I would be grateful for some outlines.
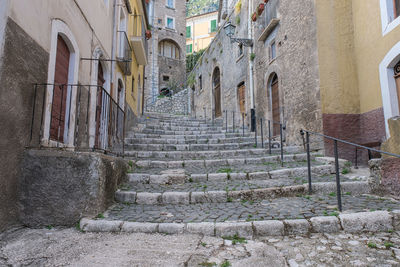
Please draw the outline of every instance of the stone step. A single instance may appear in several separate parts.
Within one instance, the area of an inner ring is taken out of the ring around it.
[[[221,126],[184,126],[180,125],[174,126],[158,124],[156,125],[137,125],[138,129],[139,128],[154,130],[161,130],[159,129],[166,131],[226,131],[224,130],[226,129]]]
[[[243,182],[235,184],[230,184],[218,182],[197,184],[200,187],[182,187],[154,186],[136,188],[140,190],[118,190],[115,195],[116,201],[122,203],[149,205],[183,204],[216,203],[224,203],[239,200],[258,201],[268,199],[287,197],[292,197],[308,193],[308,184],[294,185],[285,185],[290,183],[290,181],[283,182],[282,185],[273,187],[271,181],[252,181],[250,182]],[[343,194],[357,195],[370,193],[371,189],[367,182],[341,182]],[[318,193],[335,192],[336,182],[322,182],[313,184],[313,192]]]
[[[170,135],[196,135],[215,134],[226,134],[225,130],[196,130],[190,131],[192,130],[184,131],[175,131],[171,130],[155,129],[144,128],[138,132],[148,134]]]
[[[254,142],[233,143],[211,144],[181,144],[177,145],[173,144],[125,144],[125,151],[215,151],[224,150],[241,149],[245,149],[254,148],[255,144]],[[271,149],[275,154],[279,151],[276,149]],[[268,147],[268,143],[264,143],[264,147]]]
[[[231,237],[236,236],[242,238],[249,239],[272,236],[306,236],[312,233],[323,233],[328,234],[342,231],[357,234],[369,232],[386,232],[400,229],[400,211],[395,209],[399,207],[399,202],[391,199],[382,199],[376,196],[368,195],[359,196],[343,195],[343,202],[344,212],[338,213],[336,206],[336,197],[327,195],[312,195],[304,197],[290,197],[259,201],[237,201],[222,203],[203,203],[188,205],[183,204],[169,205],[158,205],[116,204],[104,214],[104,219],[97,218],[93,219],[85,218],[80,221],[80,230],[87,232],[130,232],[174,234],[201,234],[206,236]]]
[[[221,162],[226,161],[227,158],[234,158],[245,157],[262,156],[269,155],[269,150],[260,148],[245,149],[241,149],[233,147],[229,147],[224,145],[224,150],[210,150],[208,151],[202,150],[204,145],[191,145],[191,151],[147,151],[125,150],[125,156],[129,158],[142,159],[152,159],[173,160],[190,159],[194,160],[201,159],[216,159],[220,159]],[[302,152],[302,148],[294,149],[291,146],[288,150],[284,146],[284,154],[287,151],[291,153],[297,153]],[[280,149],[272,149],[272,153],[275,154],[280,153]]]
[[[230,133],[208,134],[200,134],[196,135],[190,134],[192,135],[176,134],[156,134],[131,132],[127,132],[126,134],[126,138],[153,138],[174,139],[187,140],[208,139],[220,139],[238,137],[253,137],[254,139],[254,134],[250,133],[246,133],[243,135],[244,134],[238,132],[236,133]]]
[[[167,144],[171,145],[200,144],[215,144],[238,143],[250,143],[255,144],[255,137],[236,137],[217,139],[218,138],[207,139],[209,138],[199,139],[195,138],[191,139],[179,139],[173,138],[169,139],[161,138],[149,138],[146,137],[142,138],[125,138],[125,144]],[[279,147],[280,143],[275,141],[276,142],[272,142],[273,147],[275,148]],[[259,136],[257,141],[258,145],[261,145],[261,139]],[[268,141],[264,139],[264,144],[266,148],[268,145]]]
[[[176,184],[184,185],[190,188],[193,184],[191,183],[208,182],[214,182],[245,181],[248,180],[252,181],[263,180],[277,180],[282,179],[286,181],[288,179],[293,180],[294,183],[299,184],[305,183],[307,181],[302,177],[307,177],[308,169],[307,167],[288,167],[290,166],[277,169],[249,172],[235,172],[230,169],[221,169],[217,172],[188,173],[185,169],[174,169],[177,170],[182,170],[178,173],[170,173],[167,171],[163,171],[159,174],[149,173],[128,173],[129,182],[133,184],[167,184],[171,185]],[[333,165],[321,165],[317,166],[312,166],[312,174],[313,180],[323,181],[329,178],[331,174],[335,174],[335,169]],[[353,180],[360,180],[363,178],[358,178],[354,177]]]

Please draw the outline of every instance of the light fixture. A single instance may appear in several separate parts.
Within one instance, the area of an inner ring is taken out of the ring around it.
[[[225,32],[226,35],[230,38],[231,42],[232,43],[236,42],[241,44],[244,46],[253,46],[253,41],[250,39],[238,38],[234,38],[233,36],[235,32],[236,26],[234,25],[230,22],[228,22],[223,28]]]

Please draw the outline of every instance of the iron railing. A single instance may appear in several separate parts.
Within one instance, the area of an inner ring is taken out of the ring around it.
[[[118,47],[117,60],[119,66],[125,75],[131,75],[132,56],[133,50],[130,43],[129,39],[128,39],[126,31],[117,31],[118,39],[119,43]]]
[[[339,158],[338,143],[349,145],[355,147],[359,149],[364,149],[370,152],[371,151],[382,154],[395,157],[400,159],[400,155],[388,152],[383,151],[354,143],[323,134],[301,129],[300,134],[304,137],[305,136],[304,146],[306,147],[307,155],[308,179],[308,188],[309,194],[312,194],[312,174],[311,170],[310,141],[310,135],[314,135],[328,140],[333,141],[333,149],[335,161],[336,183],[336,191],[338,207],[339,211],[342,211],[341,188]]]
[[[146,56],[148,53],[148,39],[146,36],[146,24],[144,16],[140,15],[131,15],[133,20],[133,25],[131,35],[131,37],[140,38],[144,44],[145,52]]]
[[[103,87],[94,85],[66,84],[44,84],[34,84],[34,92],[32,102],[32,110],[29,142],[26,147],[33,148],[64,148],[73,149],[76,151],[97,151],[120,156],[124,156],[125,112],[121,107],[110,95]],[[51,101],[46,100],[46,96],[48,92],[54,92]]]

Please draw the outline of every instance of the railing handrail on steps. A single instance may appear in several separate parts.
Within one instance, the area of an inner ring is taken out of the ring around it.
[[[312,192],[312,185],[311,170],[310,147],[310,135],[314,135],[322,137],[333,141],[334,143],[335,170],[336,174],[336,186],[337,192],[336,192],[339,211],[342,211],[341,191],[340,174],[339,162],[338,149],[338,142],[349,145],[359,148],[365,149],[369,151],[373,151],[378,153],[400,158],[400,155],[380,150],[353,143],[348,141],[330,136],[324,134],[306,130],[302,129],[301,128],[300,133],[304,138],[304,135],[306,135],[306,140],[303,139],[303,141],[307,151],[307,156],[308,178],[308,186],[309,194],[313,193]]]

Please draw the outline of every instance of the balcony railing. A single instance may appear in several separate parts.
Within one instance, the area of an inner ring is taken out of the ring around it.
[[[76,151],[97,151],[122,156],[124,153],[124,123],[125,115],[124,111],[102,86],[90,85],[52,84],[35,84],[32,96],[32,108],[30,134],[29,143],[26,145],[31,148],[41,148],[41,147],[74,149]],[[53,96],[51,100],[45,98],[49,92],[53,92]]]
[[[146,22],[144,16],[140,15],[132,15],[132,24],[133,22],[132,29],[130,35],[135,55],[140,58],[137,58],[137,59],[141,65],[145,65],[147,62],[148,45],[148,41],[146,37],[146,29],[147,31]]]
[[[118,31],[118,40],[119,44],[118,46],[117,61],[119,66],[125,75],[131,75],[132,52],[133,51],[127,35],[126,31]]]

